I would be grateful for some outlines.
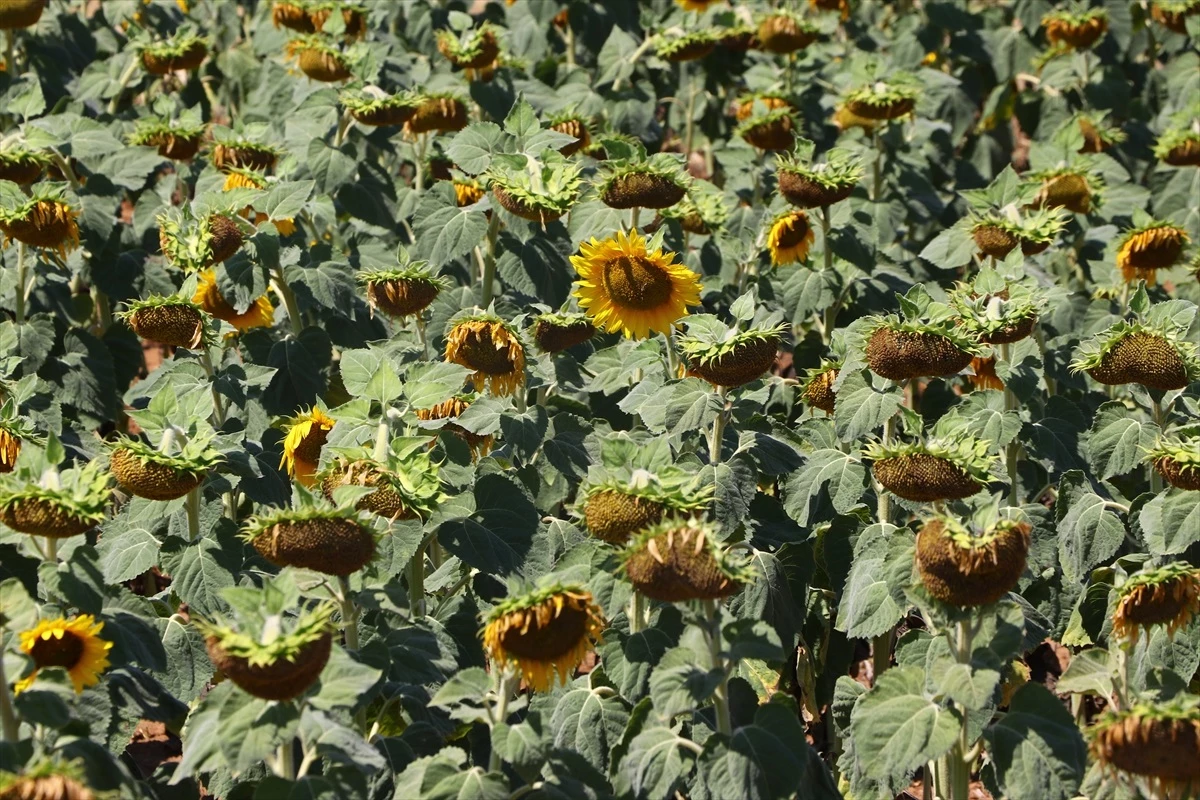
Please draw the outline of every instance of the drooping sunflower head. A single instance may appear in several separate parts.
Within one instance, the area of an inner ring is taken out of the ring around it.
[[[668,519],[637,534],[620,554],[621,569],[639,593],[661,602],[684,602],[694,600],[716,600],[736,593],[754,578],[754,572],[745,561],[735,560],[717,546],[712,525],[693,519]]]
[[[1200,14],[1200,0],[1154,0],[1150,5],[1151,18],[1176,33],[1187,34],[1187,17]]]
[[[511,596],[495,606],[486,617],[482,636],[485,649],[494,665],[514,665],[534,691],[549,691],[556,682],[566,683],[587,654],[599,640],[606,623],[601,610],[588,591],[577,585],[552,584],[546,587]]]
[[[16,532],[59,539],[82,534],[104,521],[111,496],[108,472],[98,459],[81,466],[60,470],[55,478],[41,473],[32,465],[26,465],[5,475],[0,487],[0,522]]]
[[[492,314],[474,314],[458,318],[447,333],[445,349],[445,361],[459,364],[473,370],[469,378],[478,393],[486,388],[494,394],[501,396],[513,395],[524,386],[526,361],[525,350],[518,331],[502,319]]]
[[[372,306],[392,316],[405,317],[421,313],[434,301],[445,286],[444,281],[432,273],[427,262],[404,259],[394,268],[365,270],[357,275],[360,284],[365,286],[368,299]]]
[[[160,155],[173,160],[185,161],[191,159],[198,151],[207,126],[200,122],[193,122],[182,119],[173,119],[162,117],[152,117],[136,121],[135,129],[128,139],[129,143],[136,146],[150,146],[157,147]]]
[[[924,521],[918,535],[915,559],[922,584],[930,595],[943,602],[962,607],[972,607],[994,603],[1015,587],[1024,570],[1030,543],[1030,525],[1025,522],[1007,519],[998,521],[982,531],[973,531],[959,519],[946,515],[937,515]]]
[[[1178,488],[1193,491],[1200,491],[1200,436],[1193,435],[1178,437],[1162,437],[1146,453],[1144,460],[1152,465],[1169,484]]]
[[[469,406],[473,398],[469,396],[455,396],[428,409],[417,409],[416,414],[419,420],[436,424],[422,428],[442,428],[454,433],[465,441],[475,459],[486,456],[493,446],[494,440],[493,435],[478,434],[468,430],[454,422]]]
[[[222,590],[221,595],[232,611],[232,616],[195,620],[196,628],[205,639],[210,658],[215,666],[241,688],[256,697],[279,701],[291,699],[304,692],[322,672],[330,653],[332,627],[330,620],[335,608],[332,602],[295,609],[302,601],[291,574],[285,572],[261,588],[233,587]]]
[[[1127,135],[1119,128],[1108,124],[1104,115],[1095,114],[1084,112],[1078,112],[1073,118],[1073,122],[1084,139],[1078,153],[1100,153],[1115,145],[1122,143],[1127,139]]]
[[[345,90],[339,94],[339,101],[359,123],[375,127],[403,125],[416,111],[416,96],[409,91],[391,95],[374,86],[361,89],[353,89]]]
[[[724,3],[726,0],[675,0],[675,3],[684,10],[699,13],[705,11],[711,6]]]
[[[0,30],[11,31],[22,28],[32,27],[39,21],[47,4],[42,0],[8,0],[5,4],[0,7]]]
[[[365,567],[376,554],[375,534],[354,509],[311,505],[295,509],[289,508],[275,509],[247,520],[240,534],[243,540],[251,544],[260,555],[277,566],[307,569],[328,575],[347,576]]]
[[[41,177],[46,168],[52,161],[51,157],[43,151],[31,149],[17,145],[7,145],[0,148],[0,180],[7,180],[22,186],[26,186],[35,182]]]
[[[1200,703],[1195,695],[1184,692],[1165,702],[1139,702],[1120,711],[1108,711],[1086,731],[1092,756],[1106,773],[1114,777],[1137,780],[1144,785],[1148,796],[1168,798],[1192,798],[1200,784]]]
[[[295,59],[301,71],[310,78],[318,82],[332,83],[347,80],[353,76],[350,70],[350,54],[342,49],[332,37],[319,33],[301,35],[290,40],[286,46],[286,52],[289,57]]]
[[[718,38],[716,31],[711,29],[696,29],[681,33],[660,33],[654,37],[655,55],[667,61],[676,63],[701,59],[711,53],[717,44]]]
[[[1157,625],[1166,625],[1168,636],[1173,637],[1177,630],[1188,625],[1200,610],[1200,570],[1185,562],[1176,562],[1154,569],[1146,569],[1132,575],[1117,588],[1117,599],[1113,617],[1113,631],[1116,636],[1136,643],[1142,630],[1148,630]]]
[[[1105,385],[1116,385],[1138,383],[1146,387],[1166,391],[1183,388],[1193,381],[1200,379],[1200,355],[1195,344],[1183,338],[1180,331],[1164,326],[1122,320],[1081,344],[1070,369],[1076,372],[1086,371],[1092,378]]]
[[[32,628],[19,633],[20,649],[34,661],[34,670],[15,684],[15,691],[19,693],[33,685],[40,670],[48,668],[61,668],[66,670],[77,693],[99,682],[101,673],[110,665],[108,655],[113,643],[100,637],[104,625],[88,613],[68,620],[62,617],[40,621]]]
[[[0,769],[0,798],[7,800],[115,800],[115,793],[94,790],[88,787],[82,763],[78,761],[63,762],[45,759],[23,768],[18,773]],[[41,0],[37,4],[41,9]]]
[[[1158,138],[1153,151],[1157,159],[1174,166],[1200,166],[1200,123],[1194,123],[1188,126],[1179,126],[1168,129]]]
[[[828,414],[834,414],[837,394],[834,387],[840,373],[842,361],[823,361],[821,365],[808,373],[801,388],[801,395],[805,403],[814,408],[824,411]]]
[[[571,109],[567,109],[551,115],[548,121],[548,127],[552,130],[575,137],[576,141],[568,143],[558,150],[564,157],[568,157],[587,148],[591,145],[591,135],[588,119]]]
[[[784,109],[795,109],[791,102],[783,95],[771,92],[755,92],[739,96],[735,101],[733,106],[734,116],[739,123],[757,116],[761,116],[775,110]]]
[[[285,433],[283,445],[283,456],[280,463],[281,468],[286,467],[288,475],[304,486],[311,486],[315,483],[313,478],[320,460],[321,451],[335,423],[319,406],[314,407],[282,422]]]
[[[208,54],[210,43],[207,38],[196,33],[186,25],[168,39],[157,41],[145,41],[136,46],[145,69],[151,74],[162,75],[178,70],[193,70],[200,66]]]
[[[1067,165],[1030,174],[1031,180],[1040,182],[1041,188],[1032,204],[1036,208],[1064,208],[1077,214],[1088,214],[1099,199],[1099,192],[1103,185],[1103,180],[1098,174],[1091,172],[1084,163],[1073,165]]]
[[[1024,339],[1031,335],[1039,317],[1047,305],[1044,295],[1022,284],[1013,283],[1005,285],[1003,289],[994,292],[980,291],[969,285],[960,285],[950,292],[949,299],[958,315],[957,324],[962,331],[979,342],[987,344],[1010,344]]]
[[[767,245],[773,265],[789,264],[805,260],[814,239],[814,231],[808,216],[803,210],[796,209],[781,213],[771,222],[767,237]]]
[[[352,452],[338,456],[316,478],[325,496],[333,502],[335,490],[343,486],[357,486],[375,489],[357,502],[356,508],[361,511],[368,511],[390,520],[405,519],[427,519],[446,496],[441,489],[438,467],[424,450],[413,450],[401,455],[389,454],[385,462],[376,461],[368,452]]]
[[[405,131],[411,135],[433,132],[455,132],[465,127],[467,123],[467,108],[464,102],[456,93],[424,93],[414,98],[414,112],[404,124]]]
[[[215,272],[210,269],[200,271],[196,291],[193,297],[193,302],[206,312],[216,318],[230,323],[240,332],[259,327],[271,327],[274,319],[274,307],[268,295],[263,295],[251,303],[249,307],[240,312],[226,300],[218,285]]]
[[[595,239],[581,243],[579,254],[570,258],[580,277],[574,294],[582,308],[597,326],[609,332],[621,333],[630,338],[646,338],[654,332],[668,333],[677,321],[687,315],[689,307],[700,306],[700,280],[690,269],[674,260],[676,254],[662,251],[661,246],[649,250],[646,239],[633,230],[627,235],[622,231],[602,241]]]
[[[271,171],[282,154],[281,150],[273,145],[225,130],[215,128],[214,135],[217,139],[211,153],[211,159],[214,166],[223,172],[235,167],[253,170],[260,173],[267,173]]]
[[[483,187],[477,181],[469,179],[454,179],[452,183],[455,194],[457,207],[464,207],[473,205],[481,200],[485,194]]]
[[[609,474],[590,475],[587,484],[581,488],[579,512],[589,533],[593,536],[611,544],[623,545],[634,535],[672,515],[685,516],[703,512],[710,501],[712,487],[698,484],[696,476],[675,465],[667,465],[652,471],[641,468]]]
[[[556,220],[563,216],[578,199],[582,185],[580,174],[581,167],[566,160],[561,154],[549,153],[536,174],[526,169],[516,170],[495,166],[488,170],[484,176],[497,203],[508,212],[523,219],[544,224]]]
[[[581,313],[542,313],[534,319],[531,332],[534,340],[543,352],[552,354],[561,352],[590,340],[596,333],[596,328],[588,317]]]
[[[29,195],[20,202],[12,204],[0,204],[0,232],[4,233],[8,242],[16,241],[38,248],[57,253],[60,258],[65,259],[68,253],[78,248],[80,241],[77,219],[79,212],[66,199],[66,185],[41,183],[32,187]]]
[[[608,163],[596,187],[601,201],[612,208],[621,209],[640,208],[663,209],[674,205],[684,198],[691,182],[677,156],[669,153],[658,153],[646,160],[620,159]],[[615,146],[622,143],[605,136],[605,146]],[[638,142],[634,155],[641,147]]]
[[[814,163],[808,155],[802,152],[783,154],[777,158],[778,190],[791,204],[803,208],[826,207],[847,198],[863,176],[863,169],[859,160],[839,150],[830,150],[825,161]]]
[[[905,116],[913,111],[920,93],[921,84],[915,77],[907,73],[899,72],[889,76],[887,80],[880,80],[859,86],[848,93],[844,99],[844,106],[856,117],[876,122],[892,120]]]
[[[159,230],[159,242],[162,253],[173,266],[188,272],[199,270],[227,260],[239,250],[244,241],[243,231],[231,214],[215,213],[196,218],[186,210],[172,209],[155,217]]]
[[[743,331],[712,326],[700,328],[689,324],[688,334],[678,340],[689,372],[715,385],[730,388],[741,386],[759,378],[773,367],[787,324],[777,324],[769,327],[753,328]]]
[[[455,67],[466,70],[476,70],[485,69],[492,66],[500,55],[499,28],[489,23],[484,23],[480,28],[465,30],[460,35],[449,29],[438,30],[436,37],[436,44],[439,52]]]
[[[340,14],[344,31],[344,37],[348,39],[361,38],[366,32],[366,19],[367,9],[365,5],[347,0],[309,0],[305,4],[313,30],[318,31],[324,30],[328,19],[335,14]]]
[[[783,54],[799,50],[816,41],[820,34],[820,28],[791,9],[778,8],[760,19],[757,31],[757,38],[762,48],[769,52]]]
[[[154,500],[170,500],[182,497],[202,483],[209,472],[224,459],[220,452],[208,446],[208,442],[200,437],[190,439],[176,452],[165,451],[140,440],[122,436],[109,446],[110,469],[118,484],[133,495]]]
[[[865,350],[867,364],[871,372],[891,380],[901,381],[919,377],[938,377],[955,375],[968,366],[973,358],[986,352],[975,338],[959,327],[951,316],[923,319],[901,319],[889,315],[871,320]]]
[[[936,438],[923,442],[869,443],[864,452],[865,458],[872,461],[872,472],[883,487],[900,497],[915,502],[933,502],[967,498],[980,492],[991,479],[991,469],[997,460],[988,441],[964,435],[952,439]]]
[[[254,169],[237,167],[228,167],[226,171],[226,177],[222,190],[227,192],[242,188],[253,189],[264,189],[267,185],[267,178],[265,173]]]
[[[22,439],[20,433],[6,420],[0,422],[0,473],[8,473],[12,472],[22,447]]]
[[[664,220],[676,219],[684,231],[698,235],[711,235],[723,227],[729,218],[730,210],[721,191],[707,181],[697,181],[682,201],[673,206],[660,210],[659,214]]]
[[[1108,29],[1108,11],[1101,7],[1085,7],[1077,4],[1072,8],[1053,11],[1042,18],[1042,23],[1049,41],[1055,44],[1063,44],[1076,49],[1085,49],[1090,47],[1100,39]]]
[[[1186,243],[1191,240],[1185,229],[1169,222],[1151,221],[1127,231],[1119,241],[1117,252],[1117,263],[1126,282],[1142,279],[1151,284],[1155,283],[1157,270],[1170,268],[1180,261]]]
[[[748,118],[737,127],[734,132],[752,146],[765,151],[789,151],[795,143],[794,131],[797,126],[793,109],[785,107],[776,109]]]
[[[124,319],[139,337],[169,346],[196,349],[212,339],[207,332],[205,313],[201,307],[187,298],[176,296],[168,297],[152,296],[146,299],[131,301],[127,310],[118,314],[119,318]]]

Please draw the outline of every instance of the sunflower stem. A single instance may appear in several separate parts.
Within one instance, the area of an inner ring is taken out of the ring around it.
[[[492,667],[497,674],[496,703],[492,710],[491,723],[492,730],[499,725],[504,724],[507,718],[507,710],[510,697],[515,688],[514,677],[506,666],[493,663]],[[496,772],[501,769],[502,761],[499,751],[493,747],[489,757],[489,772]]]
[[[172,425],[165,429],[157,451],[164,454],[168,453],[175,440],[177,428]]]
[[[1153,421],[1159,427],[1160,433],[1165,433],[1166,427],[1166,421],[1161,402],[1161,400],[1151,396]],[[1151,492],[1157,495],[1161,493],[1164,489],[1162,476],[1152,463],[1147,466],[1149,476]]]
[[[877,202],[881,196],[881,183],[883,148],[882,139],[879,133],[879,125],[873,127],[872,134],[875,156],[873,168],[873,179],[871,193],[871,198],[872,202]]]
[[[575,33],[568,17],[564,37],[565,46],[566,66],[570,69],[576,68],[576,42]]]
[[[57,554],[57,539],[50,537],[46,537],[45,561],[49,563],[57,563],[58,559]]]
[[[277,748],[276,761],[276,772],[277,776],[286,780],[291,781],[295,780],[296,775],[293,748],[294,740],[290,738]]]
[[[1006,446],[1006,469],[1008,473],[1010,484],[1008,501],[1010,506],[1020,506],[1018,464],[1020,443],[1015,439]],[[1009,386],[1005,381],[1004,392],[1004,411],[1018,411],[1019,407],[1018,399]],[[999,346],[999,358],[1009,367],[1011,376],[1011,358],[1010,345],[1006,343]]]
[[[630,229],[633,233],[637,231],[640,211],[640,207],[634,206],[630,211]]]
[[[833,273],[833,255],[830,245],[831,219],[829,206],[821,206],[821,219],[823,238],[823,251],[824,269],[827,274]],[[837,300],[825,309],[822,320],[822,340],[827,347],[830,343],[836,324],[836,319],[840,310],[843,295],[839,294]]]
[[[350,111],[347,109],[342,115],[339,122],[334,143],[334,149],[340,148],[344,140],[352,118]]]
[[[428,341],[425,322],[421,313],[414,315],[416,331],[422,348],[422,358],[428,361],[429,353]]]
[[[494,289],[496,266],[497,241],[500,223],[499,215],[494,209],[488,225],[486,240],[486,256],[483,261],[481,280],[481,306],[485,309],[489,308],[494,297]]]
[[[14,709],[13,700],[4,670],[3,659],[0,657],[0,731],[3,735],[3,742],[17,742],[19,738],[19,723]]]
[[[15,312],[17,325],[23,325],[26,320],[26,285],[27,281],[26,270],[26,247],[25,243],[19,243],[17,253],[16,305]]]
[[[188,529],[189,541],[194,542],[198,540],[200,536],[199,511],[200,511],[200,486],[197,486],[189,491],[186,498],[186,505]]]
[[[339,592],[338,600],[341,610],[345,647],[356,652],[359,648],[359,641],[357,621],[357,610],[354,600],[348,576],[338,576]]]
[[[390,428],[388,419],[386,412],[378,424],[372,457],[376,462],[383,462],[387,456],[390,439]]]
[[[424,165],[427,142],[427,135],[423,133],[417,135],[415,147],[417,164],[415,165],[414,186],[415,192],[419,195],[423,193],[424,189]]]
[[[5,29],[5,64],[6,72],[11,76],[17,76],[17,70],[15,60],[15,31],[11,29]]]
[[[721,460],[722,442],[728,414],[728,405],[726,399],[727,387],[719,387],[717,392],[721,402],[721,408],[713,422],[712,432],[710,440],[710,464],[715,465],[719,464]]]
[[[696,75],[689,67],[689,61],[680,63],[681,79],[681,85],[683,76],[688,78],[688,99],[686,108],[684,150],[685,166],[689,162],[694,143],[695,124],[694,119],[696,97],[698,96]]]
[[[971,767],[969,763],[975,759],[969,755],[971,751],[968,741],[968,709],[962,705],[960,709],[962,717],[958,742],[944,758],[948,759],[947,770],[951,782],[949,787],[951,800],[969,800]],[[972,650],[972,641],[977,629],[969,620],[958,620],[956,627],[955,656],[958,663],[969,666]]]
[[[644,629],[645,619],[644,596],[635,589],[632,593],[628,610],[629,630],[631,634],[638,633]]]
[[[277,292],[283,299],[292,329],[295,334],[299,335],[303,328],[303,323],[295,296],[287,282],[281,266],[276,266],[272,273],[272,282]]]
[[[136,55],[131,58],[130,62],[120,77],[118,83],[118,88],[110,100],[107,107],[107,113],[111,115],[115,114],[119,107],[121,98],[126,87],[139,67],[140,59]]]
[[[894,633],[894,629],[872,638],[872,663],[875,682],[891,666],[891,653]]]
[[[889,522],[891,505],[890,500],[890,495],[877,481],[877,520],[881,525]],[[895,417],[893,416],[884,422],[881,440],[881,444],[885,447],[890,445],[893,434]]]
[[[414,618],[426,616],[424,583],[425,569],[425,562],[424,543],[421,544],[410,561],[408,570],[409,596],[410,612]]]
[[[703,602],[707,624],[706,631],[713,668],[721,671],[721,679],[713,698],[718,732],[727,736],[732,736],[732,725],[729,704],[729,673],[721,652],[720,610],[716,600],[706,599]]]

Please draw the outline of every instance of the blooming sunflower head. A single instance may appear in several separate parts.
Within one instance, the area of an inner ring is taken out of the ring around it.
[[[484,189],[477,181],[468,179],[453,179],[453,185],[457,207],[464,207],[473,205],[482,199],[485,193]]]
[[[195,304],[214,317],[230,323],[240,332],[259,327],[269,327],[273,324],[274,308],[269,296],[265,294],[255,300],[244,311],[239,311],[225,299],[218,285],[215,272],[209,268],[200,272],[196,290],[192,299]]]
[[[252,189],[263,189],[268,185],[265,173],[251,168],[229,167],[226,171],[226,177],[222,190],[228,192],[241,188]]]
[[[1148,630],[1157,625],[1165,625],[1169,636],[1173,636],[1178,629],[1187,625],[1200,610],[1200,570],[1185,562],[1176,562],[1154,569],[1143,570],[1131,576],[1117,588],[1117,599],[1113,617],[1113,633],[1123,639],[1136,643],[1141,630]]]
[[[319,406],[314,407],[284,421],[283,426],[285,433],[283,444],[283,454],[280,464],[281,469],[286,467],[288,475],[304,486],[312,486],[322,449],[335,423]]]
[[[410,260],[404,252],[397,266],[393,268],[365,270],[359,273],[357,277],[360,284],[365,286],[368,300],[375,307],[387,314],[397,317],[405,317],[421,313],[435,300],[444,287],[443,280],[431,272],[427,261]]]
[[[693,519],[668,519],[643,531],[632,539],[620,555],[621,569],[639,593],[661,602],[683,602],[693,600],[715,600],[734,594],[754,578],[754,572],[747,562],[735,560],[716,546],[715,532],[710,524]]]
[[[60,762],[46,759],[24,768],[18,773],[0,769],[0,798],[15,800],[115,800],[116,792],[97,791],[88,787],[82,763],[78,761]],[[39,0],[38,6],[40,11],[41,5]]]
[[[1200,782],[1200,697],[1184,692],[1167,701],[1151,703],[1139,702],[1119,711],[1107,711],[1086,732],[1092,756],[1100,765],[1103,771],[1111,776],[1137,780],[1145,785],[1146,793],[1138,795],[1171,798],[1193,797]]]
[[[1180,437],[1162,437],[1146,452],[1145,461],[1151,464],[1170,485],[1190,491],[1200,491],[1200,436],[1192,435]]]
[[[741,331],[718,325],[688,325],[688,333],[678,340],[689,372],[717,386],[732,388],[744,385],[759,378],[773,367],[787,324],[780,324]]]
[[[546,587],[511,596],[495,606],[486,617],[482,636],[484,646],[494,664],[515,666],[533,691],[549,691],[556,682],[566,683],[587,654],[599,640],[606,623],[602,611],[589,592],[577,585],[552,584]]]
[[[4,233],[8,242],[16,241],[38,248],[54,252],[64,259],[68,253],[78,248],[80,241],[77,219],[79,213],[66,199],[66,184],[41,183],[33,186],[28,196],[18,195],[21,201],[0,203],[0,232]]]
[[[1185,245],[1190,239],[1185,229],[1169,222],[1152,220],[1126,232],[1119,241],[1117,252],[1117,264],[1126,283],[1141,279],[1154,284],[1157,270],[1170,268],[1180,261]]]
[[[675,323],[688,313],[688,307],[700,306],[701,285],[697,276],[685,266],[674,261],[675,254],[663,251],[661,246],[649,250],[646,239],[634,230],[627,235],[622,231],[602,241],[595,239],[581,244],[579,254],[570,258],[580,277],[574,294],[582,308],[597,326],[609,332],[621,333],[630,338],[646,338],[653,332],[669,332]]]
[[[108,655],[113,643],[100,637],[104,625],[89,614],[83,614],[72,619],[60,618],[39,621],[33,628],[19,632],[20,649],[34,661],[34,670],[15,684],[15,691],[21,692],[33,685],[40,670],[48,668],[61,668],[66,670],[77,693],[99,682],[100,675],[110,664]]]
[[[805,260],[814,239],[814,230],[807,214],[802,210],[796,209],[781,213],[771,222],[767,237],[767,245],[773,265],[789,264]]]
[[[513,395],[524,385],[526,360],[524,346],[516,329],[495,315],[485,313],[465,316],[454,322],[446,336],[445,361],[459,364],[473,371],[469,378],[478,393],[486,387],[494,394],[502,396]]]

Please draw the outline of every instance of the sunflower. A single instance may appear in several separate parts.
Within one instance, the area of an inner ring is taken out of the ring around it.
[[[1188,625],[1200,610],[1200,571],[1185,562],[1176,562],[1157,569],[1142,571],[1130,577],[1118,590],[1117,604],[1113,614],[1113,633],[1120,637],[1136,643],[1142,628],[1147,630],[1156,625],[1166,625],[1168,637],[1173,637],[1177,630]]]
[[[102,800],[113,796],[110,792],[95,792],[88,788],[84,772],[79,761],[58,762],[46,759],[25,767],[17,774],[0,768],[0,797],[4,800]]]
[[[62,258],[79,247],[80,241],[77,219],[79,212],[62,199],[48,194],[44,196],[35,192],[28,202],[11,212],[0,211],[0,229],[10,241],[15,240],[31,246],[54,251]]]
[[[475,181],[463,180],[454,180],[453,184],[456,200],[456,206],[461,207],[470,206],[482,199],[484,195],[484,190]]]
[[[258,171],[250,168],[230,167],[222,190],[227,192],[238,188],[263,189],[266,185],[265,175]]]
[[[574,296],[578,298],[580,307],[601,327],[610,332],[621,332],[629,338],[646,338],[653,332],[669,332],[675,322],[686,315],[688,306],[700,306],[701,285],[696,275],[684,265],[674,262],[675,254],[658,249],[649,252],[645,238],[631,230],[627,236],[623,231],[602,241],[595,239],[581,244],[580,254],[570,259],[580,276]]]
[[[779,215],[771,224],[767,242],[773,264],[777,265],[794,263],[806,259],[814,238],[813,229],[805,212],[801,210],[792,210]]]
[[[1118,246],[1117,262],[1125,282],[1143,279],[1151,284],[1155,283],[1157,270],[1170,268],[1178,261],[1189,238],[1187,232],[1182,228],[1166,222],[1152,222],[1127,232]]]
[[[77,693],[99,682],[100,673],[109,666],[108,653],[113,644],[97,636],[104,627],[104,622],[96,622],[91,614],[83,614],[71,620],[61,618],[40,621],[33,629],[19,632],[20,648],[34,660],[36,666],[32,673],[15,684],[15,691],[19,693],[33,685],[40,668],[59,667],[66,669]]]
[[[21,437],[0,422],[0,473],[12,472],[22,447]]]
[[[205,270],[200,273],[198,286],[192,300],[205,311],[217,318],[228,322],[240,331],[244,331],[258,327],[270,327],[273,322],[274,307],[269,297],[265,294],[254,301],[246,311],[239,312],[231,306],[221,293],[213,270]]]
[[[699,13],[705,11],[710,7],[719,3],[723,3],[725,0],[675,0],[676,4],[685,11],[691,11]]]
[[[534,691],[547,691],[554,685],[556,673],[559,681],[565,684],[591,648],[594,642],[598,642],[605,623],[601,608],[593,602],[592,595],[581,587],[560,584],[506,599],[493,608],[487,619],[483,634],[483,643],[493,662],[518,666],[526,682]]]
[[[304,411],[288,420],[285,425],[286,433],[283,446],[284,450],[280,465],[281,469],[286,466],[288,475],[304,486],[312,486],[318,461],[329,432],[334,427],[334,421],[320,408],[315,406],[309,411]]]
[[[482,391],[485,385],[495,394],[501,396],[514,395],[525,383],[525,350],[516,332],[500,319],[492,315],[483,314],[464,318],[455,324],[447,336],[445,350],[445,361],[460,364],[474,371],[469,377],[476,391]]]
[[[493,447],[494,437],[490,435],[478,434],[472,432],[454,422],[469,406],[472,399],[468,396],[457,396],[429,408],[416,410],[417,418],[422,421],[436,422],[442,420],[451,420],[443,424],[440,429],[454,433],[466,442],[474,459],[487,455]]]

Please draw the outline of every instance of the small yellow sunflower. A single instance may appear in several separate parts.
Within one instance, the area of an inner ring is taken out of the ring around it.
[[[253,170],[240,168],[230,168],[223,186],[223,191],[227,192],[238,188],[261,189],[266,187],[266,177]]]
[[[17,694],[33,685],[40,668],[59,667],[66,669],[77,693],[99,682],[99,675],[110,665],[108,653],[113,644],[98,637],[104,626],[104,622],[96,622],[92,615],[84,614],[70,620],[60,618],[40,621],[33,629],[19,632],[20,648],[34,660],[36,667],[30,675],[14,684]]]
[[[566,683],[600,636],[605,624],[602,612],[590,593],[579,587],[560,585],[535,591],[522,596],[509,598],[497,605],[488,616],[483,633],[483,644],[494,664],[516,664],[529,687],[536,691],[548,691],[557,680]]]
[[[22,447],[21,437],[4,427],[0,426],[0,473],[12,472]]]
[[[661,250],[648,251],[646,240],[634,230],[627,235],[622,231],[602,241],[595,239],[581,243],[580,254],[569,259],[580,275],[575,294],[580,306],[597,325],[610,332],[621,332],[628,338],[647,338],[653,332],[669,332],[675,322],[687,315],[689,306],[699,306],[702,286],[697,276],[683,264],[674,263],[675,254]]]
[[[487,386],[493,394],[503,396],[515,394],[525,383],[525,351],[517,334],[498,318],[490,315],[479,315],[461,320],[451,329],[446,339],[445,352],[446,361],[459,364],[474,371],[469,377],[477,392]]]
[[[484,191],[475,181],[462,181],[456,180],[452,182],[456,198],[456,206],[461,207],[470,206],[482,199],[484,195]]]
[[[228,302],[221,293],[213,270],[205,270],[200,273],[200,279],[192,301],[198,305],[205,311],[217,318],[229,322],[241,332],[258,327],[270,327],[273,322],[274,308],[269,297],[265,294],[254,302],[246,311],[239,313]]]
[[[329,432],[334,427],[334,421],[318,407],[313,407],[310,411],[302,412],[288,421],[283,447],[284,451],[280,464],[281,469],[286,466],[288,475],[302,485],[309,487],[314,486],[314,477],[321,452]]]
[[[801,210],[792,210],[778,216],[772,224],[768,236],[768,248],[770,252],[772,264],[779,265],[792,263],[805,260],[814,239],[813,229],[805,212]]]

